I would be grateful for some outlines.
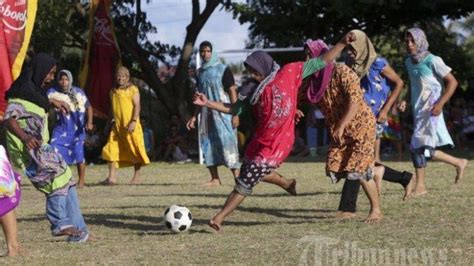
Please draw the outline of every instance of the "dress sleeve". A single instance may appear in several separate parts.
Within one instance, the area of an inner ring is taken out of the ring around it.
[[[432,66],[433,70],[438,77],[443,78],[450,73],[452,69],[444,63],[443,59],[441,57],[435,56],[434,55],[432,62]]]
[[[303,72],[302,74],[304,79],[323,68],[326,66],[326,62],[320,57],[316,57],[309,60],[304,63]]]
[[[225,91],[229,91],[229,88],[234,85],[235,85],[235,82],[234,77],[229,67],[226,67],[226,68],[223,75],[222,79],[222,83]]]
[[[16,103],[8,103],[8,105],[4,115],[4,120],[11,118],[18,120],[28,115],[27,114],[26,110],[23,105]]]

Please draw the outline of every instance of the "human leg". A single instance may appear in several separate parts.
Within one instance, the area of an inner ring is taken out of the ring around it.
[[[7,213],[3,216],[0,219],[2,226],[3,231],[6,239],[7,249],[7,256],[15,256],[19,255],[20,251],[20,245],[18,240],[17,225],[15,210],[11,210],[11,211]]]
[[[294,196],[298,195],[297,194],[296,189],[296,180],[294,179],[286,179],[281,175],[275,171],[271,171],[271,173],[267,175],[265,175],[262,179],[262,181],[273,184],[279,186],[290,194]]]
[[[80,235],[70,236],[69,239],[70,242],[86,242],[89,236],[89,232],[84,220],[80,207],[76,189],[73,185],[69,189],[66,201],[66,206],[67,216],[69,220],[74,227],[80,231]]]
[[[462,158],[458,158],[438,150],[435,150],[433,155],[433,159],[436,160],[449,164],[455,167],[457,173],[455,179],[455,184],[456,184],[463,178],[464,174],[465,167],[467,166],[468,160]]]
[[[77,166],[79,180],[78,181],[78,188],[83,188],[85,185],[85,169],[86,165],[84,161],[83,163],[78,163]]]
[[[383,217],[380,205],[380,199],[378,195],[376,185],[374,181],[372,180],[365,180],[361,179],[360,182],[370,202],[370,207],[371,205],[370,211],[368,216],[364,221],[364,223],[376,223],[380,221]]]
[[[133,177],[131,181],[129,181],[129,184],[138,184],[140,183],[139,174],[140,176],[141,163],[140,165],[139,163],[134,165],[134,173]]]
[[[205,186],[217,186],[221,185],[221,181],[218,174],[218,170],[217,166],[209,166],[208,169],[211,176],[211,180],[203,184]]]
[[[357,200],[358,195],[360,187],[360,182],[357,180],[350,180],[346,179],[341,193],[341,197],[339,206],[338,211],[339,211],[337,216],[340,218],[350,218],[355,217]]]

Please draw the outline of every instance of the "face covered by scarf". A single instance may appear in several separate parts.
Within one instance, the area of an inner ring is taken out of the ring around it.
[[[49,102],[46,95],[46,91],[42,86],[44,80],[50,71],[56,66],[57,62],[54,58],[44,53],[38,53],[32,60],[29,66],[25,67],[18,78],[15,80],[6,94],[6,99],[18,98],[29,101],[41,107],[47,111],[49,108]]]
[[[355,42],[350,43],[350,46],[354,49],[356,53],[356,57],[354,60],[350,60],[346,62],[358,76],[360,78],[364,77],[368,72],[371,66],[375,60],[377,56],[375,49],[373,45],[370,40],[364,32],[360,30],[354,30],[350,32],[353,32],[357,38]]]
[[[269,54],[263,51],[255,51],[246,58],[244,64],[247,68],[251,68],[259,73],[264,77],[263,81],[259,83],[254,80],[252,80],[246,84],[240,89],[239,93],[238,98],[243,101],[250,96],[250,103],[253,105],[258,102],[258,100],[266,85],[271,82],[280,68],[279,66],[273,59]]]
[[[423,60],[426,56],[430,54],[429,50],[428,52],[429,44],[425,35],[424,31],[418,28],[412,28],[407,30],[406,34],[410,34],[413,38],[414,42],[416,46],[416,53],[413,55],[408,55],[417,63],[418,63]]]
[[[332,76],[332,74],[334,67],[334,63],[328,63],[326,67],[314,73],[311,77],[309,81],[309,86],[307,92],[307,96],[309,101],[314,104],[319,102],[323,96],[325,91],[326,91]],[[309,50],[311,58],[318,57],[325,53],[329,50],[325,42],[319,39],[314,41],[310,40],[306,42],[304,46]]]

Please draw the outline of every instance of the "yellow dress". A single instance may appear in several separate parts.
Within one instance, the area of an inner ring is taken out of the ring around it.
[[[113,115],[115,122],[112,127],[108,140],[102,151],[102,158],[107,161],[114,163],[116,167],[124,167],[138,164],[145,165],[150,162],[145,149],[143,131],[139,120],[137,121],[135,129],[132,133],[128,133],[127,126],[131,121],[133,114],[133,96],[139,93],[138,87],[132,85],[125,89],[114,89],[110,91],[111,104]]]

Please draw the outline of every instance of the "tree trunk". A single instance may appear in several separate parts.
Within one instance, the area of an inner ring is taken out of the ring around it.
[[[191,23],[187,27],[187,33],[182,48],[181,54],[174,77],[171,79],[172,88],[176,93],[177,99],[178,99],[175,111],[179,112],[180,116],[184,118],[190,117],[186,107],[187,105],[185,97],[186,93],[191,93],[186,85],[188,78],[188,69],[191,58],[196,40],[202,28],[205,24],[210,16],[221,1],[216,0],[207,0],[205,8],[202,13],[199,13],[200,8],[199,4],[199,0],[193,0],[192,3],[193,4],[192,19]]]

